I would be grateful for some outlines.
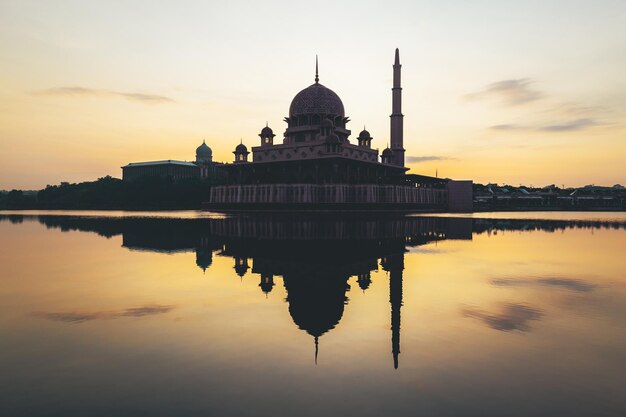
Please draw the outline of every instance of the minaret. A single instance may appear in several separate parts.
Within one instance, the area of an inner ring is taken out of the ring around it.
[[[394,165],[405,167],[405,150],[403,146],[403,116],[401,108],[401,95],[402,91],[401,84],[401,68],[399,56],[399,49],[397,47],[395,53],[395,59],[393,67],[392,109],[392,113],[390,116],[390,133],[391,149],[393,152],[393,157]]]

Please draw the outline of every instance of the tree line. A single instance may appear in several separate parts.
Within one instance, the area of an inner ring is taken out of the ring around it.
[[[205,179],[195,178],[174,180],[168,177],[144,177],[131,181],[124,181],[110,176],[106,176],[95,181],[78,183],[63,182],[58,185],[48,185],[44,189],[34,192],[18,190],[12,190],[8,192],[0,192],[0,209],[113,209],[136,210],[161,209],[201,209],[201,203],[207,200],[211,182]]]

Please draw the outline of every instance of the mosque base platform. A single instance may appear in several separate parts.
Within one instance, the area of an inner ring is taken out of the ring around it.
[[[430,186],[370,184],[268,184],[226,185],[213,187],[210,191],[209,200],[203,204],[202,209],[221,212],[376,212],[383,213],[400,212],[404,213],[415,212],[442,212],[450,210],[461,211],[471,211],[471,182],[468,182],[461,190],[467,190],[469,185],[469,193],[464,193],[463,200],[469,199],[469,210],[458,210],[467,208],[458,204],[458,196],[462,194],[454,187],[450,187],[451,180],[446,183],[435,183]]]
[[[443,212],[447,211],[447,207],[439,205],[430,205],[396,204],[384,203],[380,204],[372,203],[367,204],[333,203],[314,204],[298,203],[269,204],[257,203],[211,203],[207,202],[202,205],[203,210],[228,213],[243,212],[253,213],[254,212],[287,212],[310,213],[336,213],[340,212],[353,213],[416,213],[421,212],[428,213]]]

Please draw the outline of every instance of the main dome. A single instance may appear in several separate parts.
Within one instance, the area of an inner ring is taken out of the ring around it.
[[[336,93],[319,83],[315,83],[299,92],[294,98],[291,103],[289,111],[290,116],[306,114],[319,114],[339,116],[344,117],[344,107],[342,101]]]

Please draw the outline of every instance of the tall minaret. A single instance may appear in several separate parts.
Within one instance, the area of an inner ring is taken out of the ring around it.
[[[390,116],[390,135],[391,149],[393,153],[393,160],[395,165],[404,167],[405,163],[405,150],[403,146],[403,116],[401,108],[401,95],[402,91],[401,84],[401,66],[399,56],[399,49],[396,47],[395,54],[395,59],[393,67],[392,109],[392,113]]]

